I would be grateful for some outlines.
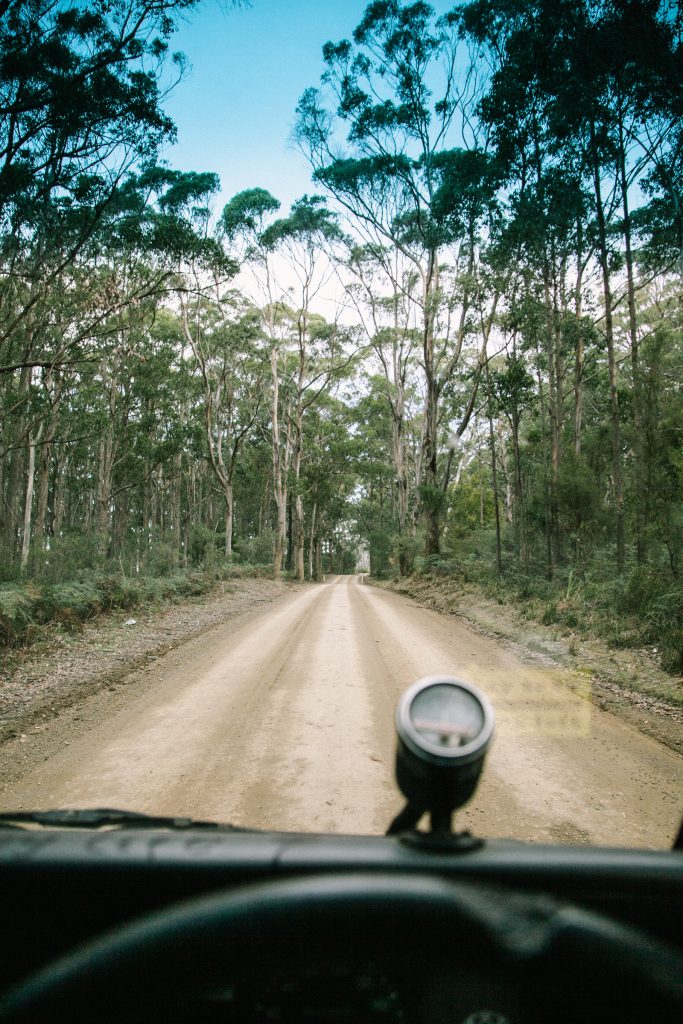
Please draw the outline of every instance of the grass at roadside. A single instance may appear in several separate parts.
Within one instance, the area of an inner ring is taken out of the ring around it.
[[[85,622],[114,609],[132,610],[144,606],[176,601],[209,593],[220,583],[230,579],[268,575],[271,570],[269,566],[226,563],[209,569],[195,568],[158,576],[148,575],[128,576],[121,572],[83,572],[78,578],[68,582],[42,583],[31,581],[0,583],[0,646],[11,647],[27,646],[43,635],[46,627],[56,624],[69,631],[81,631]]]
[[[562,588],[543,580],[497,579],[475,574],[457,574],[454,564],[442,562],[411,576],[379,584],[405,594],[440,611],[460,615],[490,631],[544,653],[579,672],[597,676],[625,691],[662,701],[673,707],[683,708],[683,680],[677,670],[680,638],[674,623],[667,640],[666,616],[675,617],[666,601],[648,600],[641,594],[639,611],[629,609],[629,603],[638,604],[636,583],[620,582],[610,590],[569,582]],[[664,620],[658,625],[657,609]]]

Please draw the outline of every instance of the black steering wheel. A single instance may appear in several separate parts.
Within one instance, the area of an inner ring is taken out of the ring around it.
[[[527,1021],[683,1020],[683,956],[639,931],[589,911],[543,896],[513,892],[503,888],[414,874],[364,874],[311,875],[267,881],[176,905],[105,935],[41,970],[0,1001],[0,1022],[66,1020],[70,1021],[201,1020],[201,997],[237,981],[244,970],[266,983],[276,970],[344,955],[362,964],[369,958],[395,964],[439,965],[467,983],[468,972],[475,971],[509,986]],[[224,1003],[216,1020],[233,1020],[229,1005]]]

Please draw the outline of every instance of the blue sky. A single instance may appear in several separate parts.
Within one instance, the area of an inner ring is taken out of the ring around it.
[[[185,80],[176,87],[164,106],[178,127],[178,143],[163,154],[172,166],[182,170],[216,171],[222,180],[222,203],[239,191],[253,187],[267,188],[286,207],[303,193],[313,191],[306,160],[288,141],[294,120],[296,104],[305,87],[318,85],[323,66],[321,50],[324,41],[349,37],[362,16],[367,0],[317,0],[252,0],[251,6],[235,9],[219,0],[206,0],[172,38],[172,49],[184,51],[192,66]]]

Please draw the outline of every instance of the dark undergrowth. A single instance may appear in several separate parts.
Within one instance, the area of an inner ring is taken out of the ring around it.
[[[590,565],[579,571],[570,567],[556,569],[551,580],[540,571],[527,571],[509,564],[499,576],[490,556],[490,544],[483,544],[479,549],[471,548],[454,557],[435,557],[415,560],[414,584],[442,581],[442,586],[456,598],[459,590],[466,591],[474,587],[486,596],[503,604],[512,604],[529,620],[556,627],[563,633],[581,637],[596,637],[612,649],[646,648],[654,655],[663,670],[673,675],[683,674],[683,579],[673,576],[668,566],[646,566],[632,565],[621,575],[615,574],[611,557],[594,558]]]
[[[210,566],[167,572],[162,575],[142,574],[128,575],[120,569],[116,571],[85,570],[69,581],[41,582],[30,580],[0,583],[0,645],[15,647],[28,645],[40,636],[47,625],[57,623],[67,630],[80,631],[86,621],[115,609],[133,610],[144,606],[178,601],[207,594],[221,582],[237,578],[270,575],[271,566],[256,566],[246,563],[227,562]]]

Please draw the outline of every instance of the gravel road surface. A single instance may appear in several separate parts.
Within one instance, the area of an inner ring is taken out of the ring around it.
[[[683,758],[591,703],[590,683],[563,669],[548,667],[407,598],[366,585],[357,577],[337,577],[324,584],[301,588],[235,621],[220,624],[160,658],[123,691],[97,695],[47,725],[32,742],[43,744],[45,761],[0,791],[3,809],[104,806],[215,819],[253,827],[291,830],[381,833],[402,804],[393,782],[394,710],[401,691],[420,676],[447,673],[475,682],[490,696],[498,716],[497,734],[475,801],[458,816],[458,824],[480,834],[552,842],[581,842],[658,848],[670,845],[682,812]]]

